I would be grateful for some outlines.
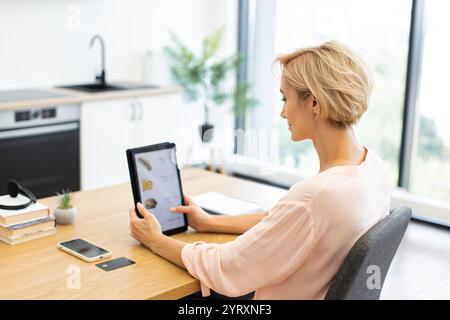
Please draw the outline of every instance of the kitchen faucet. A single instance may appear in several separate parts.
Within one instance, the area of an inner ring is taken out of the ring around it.
[[[101,61],[102,69],[100,74],[96,76],[96,79],[98,83],[102,85],[106,85],[105,63],[105,47],[103,38],[99,35],[96,35],[91,39],[89,47],[92,48],[95,42],[95,40],[98,40],[100,42],[101,48]]]

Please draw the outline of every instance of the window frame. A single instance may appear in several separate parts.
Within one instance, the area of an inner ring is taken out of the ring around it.
[[[236,83],[247,81],[248,77],[248,60],[247,58],[249,50],[249,26],[250,8],[250,4],[249,0],[238,0],[238,33],[237,37],[238,41],[237,48],[237,52],[243,54],[245,58],[238,68],[236,76]],[[235,130],[244,130],[246,118],[245,114],[237,116],[235,114]],[[239,136],[235,135],[234,148],[234,153],[237,154],[243,151],[238,149],[238,137]]]
[[[399,166],[398,187],[408,190],[410,185],[411,171],[411,166],[413,154],[413,148],[415,141],[415,136],[417,112],[417,108],[420,86],[422,62],[424,37],[424,0],[412,0],[412,4],[409,41],[406,82],[404,101],[401,142],[400,145]]]

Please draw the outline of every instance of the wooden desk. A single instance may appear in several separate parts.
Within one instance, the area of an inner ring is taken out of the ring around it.
[[[133,205],[131,189],[129,183],[90,191],[74,193],[74,202],[79,214],[75,224],[70,226],[58,226],[55,235],[11,246],[0,241],[0,299],[177,299],[195,292],[199,290],[199,282],[182,269],[153,254],[130,236],[128,211]],[[213,190],[257,202],[265,208],[272,206],[284,194],[285,190],[197,169],[184,169],[181,174],[185,193],[193,195]],[[57,242],[80,237],[112,251],[112,259],[123,256],[134,260],[136,264],[109,272],[105,272],[91,263],[84,262],[56,248]],[[188,242],[201,241],[222,243],[235,239],[234,235],[202,234],[191,231],[173,237]],[[80,288],[69,289],[74,267],[80,270]],[[53,209],[56,204],[56,200],[52,197],[40,200]]]

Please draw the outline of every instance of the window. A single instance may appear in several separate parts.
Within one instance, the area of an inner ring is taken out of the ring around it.
[[[450,3],[446,0],[426,1],[422,0],[374,1],[342,0],[239,0],[249,5],[248,34],[248,79],[253,85],[253,94],[261,104],[247,115],[245,123],[246,135],[242,154],[250,158],[278,164],[278,168],[295,170],[297,176],[309,175],[318,172],[318,160],[311,142],[292,142],[284,120],[280,116],[282,105],[278,77],[272,71],[272,63],[277,54],[286,53],[298,48],[316,45],[329,40],[338,40],[353,48],[364,60],[374,79],[375,83],[368,110],[355,129],[360,142],[380,155],[390,167],[393,187],[399,185],[403,189],[396,189],[393,196],[395,206],[407,205],[412,207],[417,218],[450,225],[450,148],[449,103],[446,98],[447,87],[450,64],[448,57],[450,46],[446,40],[450,35]],[[283,173],[268,180],[283,180]]]
[[[300,47],[315,45],[328,40],[339,40],[356,50],[363,59],[371,72],[376,84],[368,111],[355,129],[362,143],[377,152],[390,165],[393,185],[397,184],[399,154],[407,61],[410,18],[411,14],[411,0],[391,1],[387,0],[373,1],[344,0],[340,1],[326,0],[283,0],[273,2],[275,13],[273,51],[274,55],[289,52]],[[272,161],[287,167],[298,168],[304,172],[315,173],[318,169],[318,161],[311,142],[294,143],[290,141],[290,135],[285,122],[279,115],[282,107],[277,87],[272,80],[258,77],[258,82],[267,81],[266,89],[260,90],[256,89],[256,98],[261,101],[267,100],[267,89],[273,91],[271,105],[255,109],[254,113],[261,113],[261,109],[272,109],[271,123],[257,114],[252,117],[253,121],[246,128],[277,128],[278,143],[271,145],[278,150],[271,150],[270,157],[260,153],[248,154],[251,156]],[[261,59],[258,62],[258,53],[254,53],[255,61],[251,64],[255,70],[271,68],[270,61]],[[255,34],[268,32],[259,32],[258,28],[264,28],[268,20],[260,19],[264,25],[259,25],[257,20],[255,24]],[[259,39],[255,37],[255,47],[262,47],[256,43]],[[271,41],[263,37],[261,41]],[[275,77],[272,73],[269,77]],[[262,86],[257,84],[257,88]]]
[[[448,56],[450,51],[450,45],[447,40],[450,35],[450,21],[448,17],[450,10],[450,2],[446,0],[435,0],[431,2],[425,2],[425,15],[423,53],[419,95],[417,108],[416,123],[415,151],[413,155],[410,186],[410,192],[443,200],[450,200],[450,136],[449,115],[450,103],[447,97],[448,87],[448,75],[450,71],[450,61]]]

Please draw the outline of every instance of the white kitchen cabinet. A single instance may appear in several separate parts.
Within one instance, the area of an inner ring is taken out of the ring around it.
[[[88,102],[82,104],[81,119],[81,182],[82,190],[97,188],[122,183],[129,181],[129,175],[125,149],[166,141],[173,141],[171,136],[173,126],[179,126],[181,117],[182,97],[180,93],[167,94],[123,99]]]
[[[138,118],[137,141],[139,145],[147,145],[169,141],[172,142],[177,142],[183,134],[185,134],[182,118],[183,114],[183,103],[181,95],[170,95],[162,96],[158,96],[146,97],[138,99]]]
[[[124,182],[128,180],[128,174],[125,150],[135,144],[136,139],[135,122],[133,120],[136,108],[132,99],[122,99],[118,100],[111,100],[82,103],[81,120],[81,182],[82,190],[91,189]]]

